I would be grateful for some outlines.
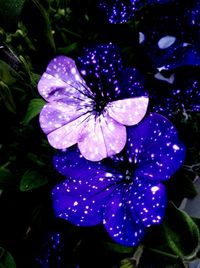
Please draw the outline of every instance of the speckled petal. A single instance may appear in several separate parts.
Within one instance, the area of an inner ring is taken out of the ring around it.
[[[127,149],[127,153],[130,161],[138,165],[135,171],[135,176],[141,178],[147,178],[153,180],[165,180],[169,179],[172,174],[180,167],[184,160],[185,156],[185,148],[178,138],[177,131],[173,125],[169,120],[162,116],[158,114],[152,114],[147,117],[139,124],[137,126],[128,128],[127,134],[128,136]]]
[[[135,0],[126,0],[122,1],[118,0],[99,0],[99,5],[100,9],[104,12],[109,22],[113,24],[122,23],[124,23],[128,21],[133,18],[133,17],[138,10],[144,6],[155,4],[165,4],[176,1],[174,0],[149,0],[145,1]]]
[[[72,151],[62,156],[54,157],[54,163],[57,169],[69,176],[67,180],[55,186],[52,191],[52,195],[54,211],[56,216],[68,220],[76,225],[85,226],[89,226],[102,223],[104,207],[111,194],[115,188],[117,181],[112,173],[108,172],[105,167],[103,167],[101,163],[88,161],[83,158],[76,151]]]
[[[103,96],[112,100],[117,98],[120,93],[121,89],[119,83],[119,79],[121,74],[122,68],[122,62],[119,48],[115,45],[111,43],[106,43],[108,44],[96,45],[85,48],[81,57],[78,57],[76,61],[77,66],[81,74],[87,83],[87,84],[96,96]]]
[[[56,148],[57,149],[65,149],[77,143],[81,135],[82,131],[85,127],[87,125],[87,121],[89,120],[90,115],[86,113],[74,120],[54,130],[47,135],[48,140],[52,147]]]
[[[83,156],[87,159],[93,161],[98,161],[109,156],[119,153],[124,147],[126,142],[126,128],[122,125],[108,116],[108,115],[104,114],[99,116],[91,116],[89,121],[81,134],[81,138],[78,143],[78,146]]]
[[[159,183],[159,184],[152,183],[152,181],[145,181],[141,178],[142,179],[136,178],[134,178],[134,185],[135,187],[130,190],[130,197],[133,197],[130,204],[130,208],[133,209],[140,220],[145,227],[149,227],[152,225],[156,224],[160,224],[165,214],[165,210],[167,202],[167,199],[166,190],[163,184]]]
[[[84,106],[78,105],[76,103],[72,103],[66,104],[62,102],[50,102],[52,103],[47,103],[42,109],[40,113],[39,122],[40,120],[40,125],[45,134],[48,134],[64,126],[73,121],[78,119],[81,115],[82,116],[86,115],[88,111],[87,110]]]
[[[42,76],[39,81],[38,86],[38,90],[42,97],[48,101],[60,100],[64,98],[68,97],[68,101],[69,100],[85,99],[85,96],[91,96],[91,92],[87,86],[86,86],[85,82],[79,73],[76,66],[74,61],[70,58],[63,56],[58,56],[51,61],[47,67],[46,72]]]
[[[140,242],[143,237],[145,233],[145,229],[137,214],[134,214],[134,210],[131,210],[128,202],[126,196],[123,197],[123,190],[118,188],[113,194],[110,199],[107,203],[104,218],[104,226],[108,233],[114,241],[125,246],[136,246]]]
[[[111,102],[107,107],[109,116],[114,119],[118,122],[124,125],[131,126],[129,125],[134,125],[138,123],[142,120],[146,113],[148,104],[148,98],[146,97],[137,97],[135,98],[125,99]]]

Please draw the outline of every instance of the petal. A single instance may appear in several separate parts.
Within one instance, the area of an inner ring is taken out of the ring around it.
[[[164,117],[158,114],[152,114],[145,118],[141,123],[136,126],[128,128],[128,132],[127,153],[129,161],[136,164],[135,176],[139,178],[147,178],[153,180],[166,180],[170,178],[177,170],[182,164],[184,160],[185,156],[185,148],[178,138],[177,131],[171,122]]]
[[[43,108],[42,108],[39,119],[41,128],[42,128],[46,135],[64,126],[77,119],[81,116],[86,114],[88,111],[88,109],[84,107],[84,106],[80,104],[72,103],[67,104],[60,102],[54,102],[46,104]]]
[[[74,100],[80,99],[84,99],[88,96],[91,96],[91,91],[87,87],[82,77],[81,77],[73,60],[64,56],[60,56],[55,58],[51,61],[47,67],[46,72],[42,76],[38,84],[38,90],[42,97],[48,101],[59,100],[67,97],[69,100],[76,99]]]
[[[142,223],[145,227],[149,227],[152,225],[156,224],[160,224],[165,214],[165,210],[167,202],[167,198],[166,191],[164,185],[160,183],[158,184],[152,183],[152,181],[145,181],[141,179],[136,178],[138,177],[134,178],[134,186],[131,190],[129,195],[133,197],[131,204],[135,206],[134,207],[135,213],[141,221]]]
[[[117,96],[119,87],[119,81],[118,81],[122,68],[122,62],[120,52],[118,47],[111,43],[107,43],[109,44],[96,45],[92,47],[84,48],[83,55],[76,60],[77,65],[80,72],[83,76],[88,85],[96,96],[100,96],[105,97],[112,99]]]
[[[91,116],[89,121],[88,121],[87,125],[83,131],[80,140],[79,138],[78,146],[83,156],[87,159],[93,161],[98,161],[109,156],[119,153],[124,147],[126,142],[126,128],[105,114],[98,117]]]
[[[66,124],[65,125],[54,130],[47,135],[48,140],[51,145],[52,146],[57,149],[65,149],[77,143],[85,126],[86,126],[87,122],[89,119],[90,115],[87,113]]]
[[[104,207],[108,199],[115,188],[117,181],[113,174],[107,171],[107,169],[100,162],[92,162],[85,160],[76,150],[70,150],[54,158],[54,164],[56,168],[64,174],[68,175],[68,179],[61,183],[55,186],[52,192],[53,205],[55,214],[58,217],[68,220],[74,224],[82,226],[88,226],[102,223]]]
[[[104,12],[110,23],[116,24],[117,23],[122,23],[126,22],[131,19],[134,15],[135,7],[131,2],[132,1],[122,1],[118,0],[112,1],[103,0],[105,1],[100,1],[99,8]]]
[[[130,207],[129,203],[132,199],[132,196],[129,201],[124,194],[123,196],[123,190],[119,189],[114,192],[114,193],[106,204],[104,219],[104,225],[106,230],[113,240],[122,245],[127,246],[136,246],[140,242],[143,237],[145,233],[145,229],[142,223],[138,217],[138,215],[134,214],[134,209]]]
[[[134,125],[138,123],[142,120],[146,113],[148,105],[148,98],[146,97],[135,97],[137,98],[133,98],[115,101],[109,103],[107,107],[109,116],[114,119],[118,122],[125,125]]]
[[[178,111],[183,111],[183,113],[186,111],[192,111],[196,112],[200,111],[200,94],[199,87],[200,89],[199,69],[194,67],[188,67],[180,70],[176,70],[175,78],[172,85],[158,81],[156,81],[155,88],[162,88],[162,91],[154,90],[150,93],[151,97],[150,103],[152,107],[150,109],[154,111],[162,114],[168,117],[172,117],[176,115]]]

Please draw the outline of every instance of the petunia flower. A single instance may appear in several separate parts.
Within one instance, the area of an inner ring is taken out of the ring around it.
[[[164,70],[172,70],[179,67],[186,66],[200,66],[200,57],[199,40],[198,31],[195,31],[194,26],[190,21],[197,22],[194,18],[194,13],[190,5],[183,8],[181,5],[175,4],[169,9],[166,9],[164,6],[160,7],[156,6],[148,11],[138,23],[139,39],[140,44],[143,49],[144,53],[146,53],[152,62],[153,66],[159,71]]]
[[[117,47],[111,43],[103,45],[99,45],[86,49],[82,56],[77,59],[78,69],[74,60],[65,56],[61,56],[57,57],[50,62],[45,72],[42,76],[38,84],[38,90],[42,97],[48,102],[43,108],[40,114],[40,124],[47,137],[50,144],[57,149],[65,149],[77,143],[82,155],[89,160],[97,161],[120,152],[124,148],[126,141],[126,126],[134,125],[141,121],[147,111],[148,101],[147,93],[144,88],[144,80],[135,68],[123,68],[121,58]]]
[[[200,68],[194,67],[188,67],[183,69],[177,69],[175,74],[168,74],[168,79],[173,76],[173,83],[162,81],[155,79],[152,85],[148,85],[149,89],[150,100],[150,104],[149,109],[152,111],[160,113],[168,117],[168,118],[173,117],[177,114],[178,111],[181,111],[186,114],[193,112],[199,112],[200,110]]]
[[[120,23],[124,23],[128,21],[133,18],[136,12],[141,8],[147,5],[161,4],[165,4],[173,2],[175,2],[175,0],[149,0],[145,1],[137,0],[122,0],[124,1],[116,0],[99,0],[99,5],[100,9],[104,12],[109,22],[113,24]]]
[[[54,211],[57,217],[65,219],[78,226],[90,226],[103,224],[110,237],[116,242],[126,246],[135,246],[141,241],[148,227],[155,224],[160,224],[164,216],[167,200],[165,187],[162,182],[168,180],[177,170],[183,162],[185,154],[185,148],[178,138],[176,129],[166,118],[158,114],[152,114],[141,121],[139,124],[128,128],[128,137],[126,146],[120,154],[111,157],[98,162],[92,162],[83,158],[76,147],[72,147],[54,157],[54,165],[57,170],[66,177],[65,181],[56,185],[52,191],[52,195]]]

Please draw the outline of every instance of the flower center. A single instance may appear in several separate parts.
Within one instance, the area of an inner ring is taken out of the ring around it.
[[[97,99],[95,103],[95,104],[94,108],[96,112],[98,115],[102,113],[107,103],[107,101],[103,99],[98,99],[100,100]]]
[[[132,182],[132,175],[133,175],[131,171],[132,170],[126,170],[125,173],[124,182],[128,184]]]

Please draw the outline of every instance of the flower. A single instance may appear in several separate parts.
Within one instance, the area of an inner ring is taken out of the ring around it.
[[[117,47],[110,43],[105,45],[98,45],[92,48],[87,48],[82,56],[77,59],[78,70],[74,61],[68,57],[62,56],[57,57],[50,62],[45,72],[42,76],[38,84],[38,90],[42,97],[48,101],[41,111],[40,116],[40,124],[47,137],[50,144],[57,149],[65,149],[77,143],[82,155],[89,160],[96,161],[120,152],[124,148],[126,141],[126,129],[124,125],[133,125],[138,123],[144,116],[146,112],[148,104],[148,98],[143,85],[143,79],[136,69],[132,68],[122,68],[122,61]]]
[[[54,211],[57,217],[65,219],[78,226],[89,226],[103,224],[110,237],[116,242],[126,246],[135,246],[140,242],[144,235],[147,227],[161,222],[164,216],[167,200],[165,187],[162,182],[168,180],[177,170],[183,162],[185,154],[185,148],[178,138],[176,129],[166,118],[158,114],[152,114],[141,121],[138,125],[127,128],[128,134],[127,144],[123,151],[119,154],[98,162],[89,161],[83,158],[75,147],[70,148],[58,155],[54,157],[54,166],[60,173],[67,177],[65,181],[55,186],[52,191],[52,196]]]
[[[165,4],[170,3],[175,1],[173,0],[148,0],[144,2],[140,0],[127,0],[123,1],[117,0],[101,0],[100,2],[99,0],[99,5],[100,9],[104,12],[110,23],[116,24],[117,23],[124,23],[132,19],[137,11],[144,6],[148,5],[159,4]]]
[[[190,5],[184,8],[178,3],[174,3],[170,9],[170,11],[163,6],[163,7],[154,6],[138,23],[139,39],[140,44],[143,49],[144,53],[146,53],[152,62],[153,66],[159,70],[172,70],[176,68],[188,65],[193,66],[200,66],[199,35],[191,21],[195,22],[195,26],[197,23],[195,19],[193,10]]]
[[[184,114],[188,112],[200,112],[200,87],[199,68],[195,67],[188,67],[183,69],[177,69],[175,74],[168,74],[169,78],[173,76],[173,83],[168,83],[154,79],[153,83],[152,85],[148,85],[150,98],[150,105],[149,110],[160,113],[168,117],[168,118],[173,117],[177,114],[178,111],[182,111]]]

